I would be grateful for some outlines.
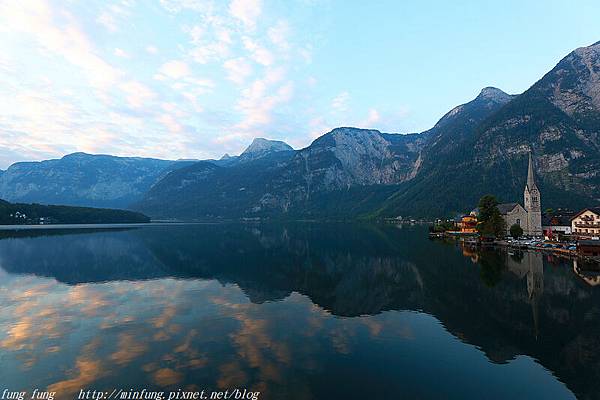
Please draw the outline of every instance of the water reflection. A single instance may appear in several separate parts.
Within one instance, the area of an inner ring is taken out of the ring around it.
[[[0,270],[3,274],[0,289],[0,338],[1,382],[14,382],[15,389],[50,388],[68,399],[81,388],[219,388],[246,387],[273,398],[381,397],[459,398],[472,397],[560,397],[595,398],[600,388],[600,293],[573,273],[573,267],[563,260],[550,263],[539,253],[510,254],[428,241],[422,228],[298,224],[294,225],[207,225],[145,228],[125,231],[83,232],[3,238],[0,242]]]

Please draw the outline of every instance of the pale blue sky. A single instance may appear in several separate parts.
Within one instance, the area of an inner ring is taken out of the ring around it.
[[[0,169],[16,161],[57,157],[76,151],[171,158],[205,158],[238,153],[257,136],[285,140],[296,148],[306,146],[316,137],[337,126],[358,126],[403,133],[427,130],[448,110],[475,97],[484,86],[496,86],[512,94],[524,91],[573,49],[600,41],[600,1],[426,1],[232,0],[92,1],[0,0]]]

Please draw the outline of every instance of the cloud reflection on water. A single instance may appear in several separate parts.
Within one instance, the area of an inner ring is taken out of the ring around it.
[[[139,387],[176,389],[198,385],[211,388],[249,387],[273,398],[310,398],[327,386],[321,380],[326,375],[339,383],[348,380],[334,371],[367,375],[376,371],[377,380],[417,387],[431,369],[449,377],[471,363],[473,376],[495,372],[489,360],[510,363],[522,349],[536,351],[535,342],[524,341],[521,348],[505,345],[514,338],[496,326],[509,326],[519,340],[532,330],[531,307],[526,279],[531,268],[519,261],[503,267],[517,278],[498,283],[498,289],[481,285],[478,268],[453,250],[440,249],[450,264],[442,270],[428,264],[430,258],[382,249],[355,246],[340,240],[340,247],[318,249],[318,241],[294,239],[294,233],[286,229],[284,235],[267,238],[257,230],[253,230],[274,254],[263,255],[266,249],[249,244],[239,264],[213,259],[214,267],[206,261],[206,249],[194,254],[199,238],[163,246],[162,235],[143,237],[156,255],[145,280],[131,279],[130,273],[102,260],[102,247],[94,245],[93,234],[85,238],[85,245],[97,252],[93,269],[69,272],[53,266],[42,271],[80,281],[70,286],[48,277],[11,273],[0,284],[0,354],[4,364],[20,370],[22,375],[1,372],[23,388],[44,387],[58,391],[57,398],[71,398],[81,388],[100,389],[125,388],[133,382]],[[560,297],[566,292],[593,296],[558,273],[545,283],[544,291]],[[559,384],[538,364],[530,367],[543,372],[539,382]],[[149,250],[136,246],[137,269]],[[167,265],[179,274],[198,274],[187,279],[169,277]],[[540,303],[550,309],[547,314],[558,318],[558,305]],[[111,242],[128,239],[132,233],[116,234]],[[575,314],[567,311],[560,321],[567,323]],[[0,258],[10,263],[10,247]],[[483,343],[481,352],[467,343]],[[517,369],[502,373],[515,379]],[[473,318],[463,314],[463,308],[470,308]],[[494,324],[494,331],[476,335]],[[346,386],[355,388],[359,382],[347,381]],[[469,364],[449,354],[469,358]],[[437,318],[419,312],[394,310],[423,310]],[[16,270],[19,264],[13,261],[7,266]],[[410,377],[409,367],[421,378]],[[573,357],[574,368],[583,360]],[[96,283],[81,283],[91,276]],[[455,384],[450,379],[439,386]],[[472,302],[471,295],[482,301]],[[115,275],[123,279],[106,279]]]

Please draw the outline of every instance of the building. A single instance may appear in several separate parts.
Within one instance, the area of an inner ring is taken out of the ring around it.
[[[500,213],[506,224],[506,234],[509,235],[510,233],[510,227],[515,224],[521,226],[525,234],[528,234],[526,229],[528,217],[527,212],[520,204],[516,203],[504,203],[498,205],[498,209]]]
[[[534,236],[542,236],[543,232],[542,228],[541,207],[541,195],[536,183],[531,153],[529,153],[528,168],[528,172],[527,179],[524,191],[524,207],[517,203],[507,203],[501,204],[497,207],[506,223],[507,234],[510,234],[510,227],[515,224],[521,226],[525,235]]]
[[[477,221],[478,223],[477,215],[473,212],[472,212],[468,215],[466,215],[462,216],[460,224],[460,229],[461,233],[477,233]]]
[[[559,235],[571,235],[572,231],[572,219],[576,213],[572,211],[559,209],[557,211],[551,214],[546,213],[542,215],[542,227],[544,234],[548,239],[557,239]]]
[[[571,223],[572,233],[578,237],[585,238],[596,238],[600,237],[600,207],[593,207],[591,208],[587,208],[579,212],[572,218]]]
[[[583,256],[594,257],[600,257],[600,240],[579,240],[578,243],[578,250],[579,254]]]

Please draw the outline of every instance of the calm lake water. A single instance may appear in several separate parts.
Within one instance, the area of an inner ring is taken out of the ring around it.
[[[366,226],[342,224],[222,225],[156,226],[133,229],[94,231],[64,230],[0,233],[0,389],[22,390],[47,389],[57,392],[57,398],[75,398],[80,389],[210,390],[240,388],[261,392],[261,399],[401,399],[482,399],[600,399],[600,288],[598,275],[565,261],[534,253],[475,252],[455,244],[427,240],[425,227]]]

